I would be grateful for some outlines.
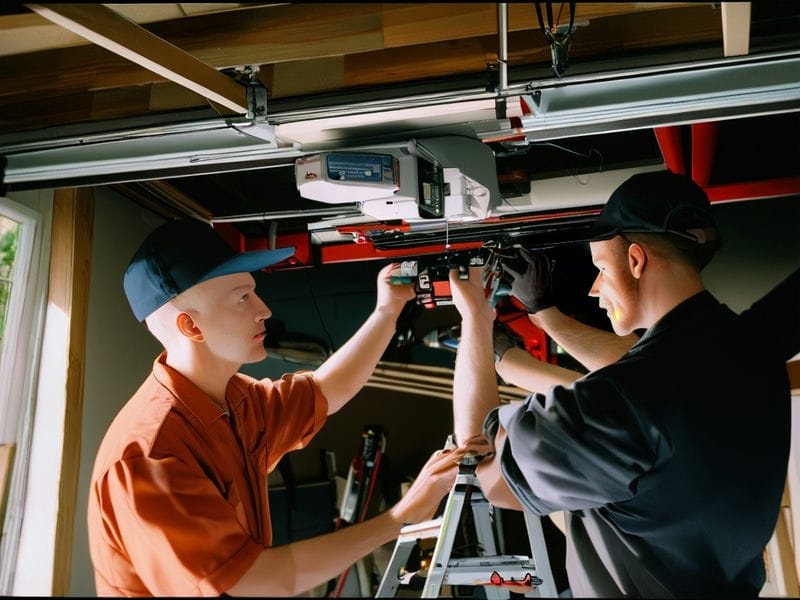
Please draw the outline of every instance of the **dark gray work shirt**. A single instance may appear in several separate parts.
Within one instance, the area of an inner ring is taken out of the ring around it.
[[[774,530],[785,481],[790,440],[790,393],[786,365],[788,344],[766,343],[753,321],[735,314],[705,290],[680,304],[652,326],[622,359],[585,376],[569,387],[555,386],[545,395],[533,394],[520,404],[505,405],[488,415],[486,432],[493,437],[499,419],[509,438],[499,459],[506,481],[522,503],[538,514],[567,511],[567,571],[573,596],[695,597],[745,595],[755,597],[765,581],[763,552]]]

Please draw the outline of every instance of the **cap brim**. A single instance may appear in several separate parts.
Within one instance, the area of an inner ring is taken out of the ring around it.
[[[619,234],[618,229],[595,225],[589,228],[582,237],[581,241],[587,242],[608,240]]]
[[[613,238],[618,234],[618,230],[605,227],[593,225],[586,227],[579,227],[567,230],[552,239],[546,240],[553,246],[560,246],[570,244],[575,244],[606,240]]]
[[[222,276],[238,273],[252,273],[281,262],[294,255],[295,247],[287,247],[271,250],[259,250],[242,253],[235,256],[218,266],[203,277],[202,281]]]

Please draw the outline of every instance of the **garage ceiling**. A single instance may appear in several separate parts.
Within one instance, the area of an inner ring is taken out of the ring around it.
[[[794,0],[765,3],[461,3],[28,4],[5,2],[0,10],[0,155],[4,159],[3,183],[7,191],[103,183],[167,216],[188,214],[232,227],[242,236],[264,238],[265,223],[280,234],[308,236],[312,246],[340,248],[321,257],[327,261],[375,258],[402,237],[400,253],[438,247],[444,234],[458,234],[443,218],[425,222],[438,238],[416,238],[406,230],[385,247],[380,238],[397,225],[365,216],[357,203],[329,204],[301,197],[295,186],[294,161],[312,153],[397,144],[441,135],[476,139],[494,152],[501,196],[498,209],[514,207],[513,230],[540,221],[577,223],[604,201],[608,189],[631,170],[669,167],[693,175],[717,202],[800,193],[800,6]],[[473,243],[508,227],[495,213],[462,228],[464,240]],[[559,200],[570,185],[582,193],[576,200]]]

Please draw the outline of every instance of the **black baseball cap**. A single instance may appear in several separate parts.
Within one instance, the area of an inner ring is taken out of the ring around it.
[[[588,241],[606,240],[625,233],[670,233],[701,246],[716,249],[721,245],[719,231],[710,210],[710,202],[705,191],[690,178],[667,170],[635,174],[619,185],[610,197],[590,231]]]
[[[200,283],[217,277],[238,273],[254,272],[287,259],[294,254],[294,247],[236,253],[211,225],[192,219],[169,221],[149,234],[131,259],[124,276],[124,289],[132,310],[137,320],[141,322],[154,311],[179,294]]]

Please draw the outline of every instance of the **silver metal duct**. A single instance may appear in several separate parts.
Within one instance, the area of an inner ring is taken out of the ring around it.
[[[525,134],[531,141],[800,110],[800,52],[745,57],[511,84],[493,92],[477,89],[393,98],[389,100],[338,105],[333,107],[269,114],[265,120],[214,119],[67,136],[38,137],[32,140],[0,138],[0,155],[7,159],[2,183],[22,189],[132,181],[183,175],[260,168],[292,163],[296,157],[331,148],[340,149],[387,139],[407,139],[424,130],[428,135],[467,134],[484,140],[504,135]],[[499,97],[525,102],[528,112],[497,119],[495,103]]]

